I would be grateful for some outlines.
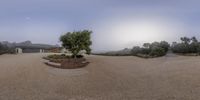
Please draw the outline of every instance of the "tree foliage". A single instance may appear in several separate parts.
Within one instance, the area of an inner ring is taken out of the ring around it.
[[[165,41],[161,41],[161,42],[145,43],[144,42],[143,47],[136,46],[132,48],[134,49],[131,50],[132,55],[137,56],[139,55],[143,55],[152,57],[156,57],[163,56],[168,52],[168,48],[170,47],[169,43]]]
[[[0,42],[0,52],[2,52],[4,48],[4,47]]]
[[[155,47],[151,48],[151,52],[148,54],[151,56],[160,57],[158,56],[163,56],[167,53],[164,48],[157,46],[153,46]]]
[[[133,47],[133,49],[131,51],[132,55],[136,56],[137,54],[141,53],[141,48],[138,46],[137,46]]]
[[[150,48],[151,44],[149,43],[145,43],[144,42],[143,47],[148,48]]]
[[[62,46],[66,48],[67,49],[72,52],[73,56],[76,57],[81,50],[85,50],[88,55],[89,53],[90,55],[91,51],[90,45],[92,44],[91,37],[92,31],[86,30],[82,30],[84,31],[80,31],[68,32],[60,37],[60,41],[62,42]]]
[[[10,50],[11,49],[6,46],[8,45],[2,45],[4,44],[0,43],[0,54],[9,53]]]
[[[182,54],[191,53],[200,53],[199,49],[200,51],[200,41],[199,43],[197,39],[196,38],[196,37],[189,38],[187,37],[182,37],[179,39],[183,42],[179,43],[175,42],[174,41],[171,48],[174,53],[184,53]]]

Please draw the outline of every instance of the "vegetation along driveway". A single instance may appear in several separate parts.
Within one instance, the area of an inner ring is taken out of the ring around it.
[[[135,57],[118,57],[92,56],[87,56],[87,58],[91,63],[86,67],[81,69],[69,70],[65,70],[53,68],[45,65],[42,57],[48,54],[22,54],[18,55],[0,55],[0,100],[200,100],[200,57],[167,56],[158,58],[150,59],[143,59]]]

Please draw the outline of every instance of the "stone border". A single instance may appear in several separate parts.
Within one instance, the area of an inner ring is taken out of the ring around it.
[[[50,62],[49,60],[45,60],[44,63],[49,66],[56,67],[58,68],[61,67],[61,64],[59,63]]]
[[[60,63],[51,62],[50,60],[44,59],[45,60],[44,63],[45,64],[51,67],[62,69],[77,69],[82,68],[89,64],[89,62],[85,61],[82,62],[82,64],[86,64],[85,65],[75,68],[62,68],[62,64]]]
[[[49,66],[53,66],[51,67],[46,68],[47,72],[51,74],[52,75],[56,75],[69,77],[74,76],[79,76],[84,75],[90,73],[88,71],[82,68],[78,69],[65,69],[57,68],[61,66],[61,64],[59,63],[50,62],[49,60],[44,59],[44,63]]]

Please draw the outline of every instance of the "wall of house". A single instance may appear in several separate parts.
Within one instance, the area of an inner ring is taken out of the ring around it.
[[[19,54],[23,53],[23,50],[20,48],[16,48],[15,51],[18,55]]]
[[[23,49],[23,53],[40,53],[40,49]]]
[[[40,49],[40,53],[44,53],[46,51],[44,49]]]

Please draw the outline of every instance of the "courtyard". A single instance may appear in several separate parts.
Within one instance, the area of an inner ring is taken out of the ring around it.
[[[32,54],[4,55],[0,56],[0,100],[200,100],[200,66],[200,57],[189,57],[169,55],[163,57],[151,59],[145,59],[129,56],[131,57],[114,57],[96,56],[92,55],[86,57],[90,63],[89,65],[83,68],[79,69],[58,69],[45,65],[43,57],[49,54],[33,53]]]

